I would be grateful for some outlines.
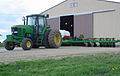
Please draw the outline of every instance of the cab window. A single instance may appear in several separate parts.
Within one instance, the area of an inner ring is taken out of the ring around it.
[[[44,26],[45,25],[44,22],[44,18],[42,17],[38,17],[39,24],[40,26]]]
[[[30,25],[35,25],[36,23],[36,16],[31,16],[33,17],[28,17],[27,20],[27,24]]]

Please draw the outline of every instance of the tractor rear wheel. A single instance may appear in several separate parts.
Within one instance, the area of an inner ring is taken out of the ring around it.
[[[61,46],[62,42],[62,37],[60,32],[58,31],[60,30],[51,30],[49,33],[48,37],[48,41],[50,48],[59,48]]]
[[[14,43],[12,42],[8,42],[6,39],[4,42],[5,49],[9,50],[13,50],[15,47]]]
[[[48,40],[48,36],[51,30],[46,30],[45,34],[44,35],[43,46],[44,44],[45,48],[50,48],[50,46]]]
[[[31,49],[33,44],[31,39],[27,38],[24,38],[22,41],[22,46],[23,50],[30,50]]]

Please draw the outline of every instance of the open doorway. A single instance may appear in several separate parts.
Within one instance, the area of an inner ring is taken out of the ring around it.
[[[73,37],[74,37],[74,16],[72,15],[68,15],[70,16],[61,16],[60,19],[60,30],[65,30],[70,32],[70,36]]]

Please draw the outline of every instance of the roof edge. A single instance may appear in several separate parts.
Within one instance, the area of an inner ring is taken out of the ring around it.
[[[42,14],[47,11],[48,11],[53,8],[60,5],[61,4],[69,0],[66,0],[62,2],[46,10],[40,13],[41,14]],[[107,2],[120,4],[120,2],[111,1],[103,0],[98,0],[96,1],[100,1]]]
[[[63,3],[69,0],[66,0],[62,2],[46,10],[40,13],[41,14],[57,6],[58,6]]]
[[[48,19],[57,18],[62,16],[66,16],[75,15],[73,16],[80,15],[84,15],[97,13],[110,12],[112,12],[116,10],[114,9],[107,9],[105,10],[101,10],[88,12],[81,13],[73,14],[66,14],[57,16],[53,16]]]
[[[120,4],[120,2],[111,1],[105,0],[99,0],[97,1],[101,1],[113,3]]]

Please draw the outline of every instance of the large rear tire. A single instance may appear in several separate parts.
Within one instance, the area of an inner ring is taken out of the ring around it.
[[[13,50],[15,47],[14,43],[13,42],[9,42],[6,40],[5,39],[4,44],[5,49],[9,50]]]
[[[44,44],[45,48],[50,48],[50,46],[48,40],[48,36],[51,30],[46,30],[45,34],[44,35],[43,46]]]
[[[23,50],[30,50],[31,49],[33,44],[32,40],[28,38],[24,38],[22,41],[22,46]]]
[[[62,42],[62,37],[60,32],[58,31],[60,30],[51,30],[49,33],[48,38],[48,42],[51,48],[59,48],[61,46]]]

